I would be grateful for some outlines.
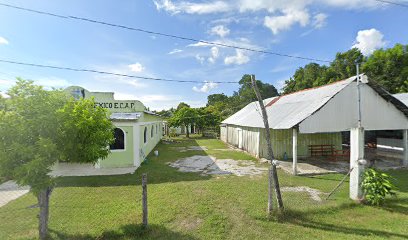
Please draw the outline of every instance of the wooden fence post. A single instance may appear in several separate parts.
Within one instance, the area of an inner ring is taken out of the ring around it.
[[[147,198],[147,174],[145,173],[143,174],[142,175],[142,198],[143,216],[143,227],[146,228],[148,224],[148,215]]]
[[[252,85],[260,106],[263,120],[265,128],[265,135],[267,146],[268,154],[268,158],[271,162],[271,173],[276,196],[277,200],[278,209],[283,211],[283,203],[280,190],[278,177],[277,175],[276,166],[274,163],[274,156],[272,148],[272,146],[270,138],[270,131],[267,113],[264,105],[263,100],[256,83],[255,75],[250,75]],[[268,199],[272,197],[271,191],[269,189],[269,192]],[[269,207],[273,205],[268,203],[268,209],[270,215],[271,213]]]
[[[272,217],[271,216],[273,209],[273,189],[272,191],[273,185],[273,172],[272,165],[269,169],[268,174],[268,210],[267,208],[268,213],[268,217]]]

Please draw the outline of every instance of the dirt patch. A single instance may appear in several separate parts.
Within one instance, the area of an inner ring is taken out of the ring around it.
[[[262,173],[268,170],[267,168],[257,167],[253,161],[245,160],[221,159],[217,159],[212,156],[206,156],[196,155],[191,157],[183,158],[168,164],[182,172],[200,172],[204,175],[228,175],[232,174],[238,176],[253,175],[263,174]]]
[[[186,147],[174,147],[170,148],[176,150],[180,152],[195,151],[204,151],[208,150],[208,148],[204,146],[188,146]]]
[[[316,201],[320,202],[323,200],[320,198],[320,194],[322,194],[322,192],[316,189],[311,188],[306,186],[300,186],[296,187],[283,187],[282,186],[281,191],[286,192],[304,192],[308,193],[311,199]]]
[[[193,218],[189,217],[184,219],[183,219],[177,224],[178,228],[183,229],[188,231],[192,231],[198,229],[198,227],[202,224],[203,220],[199,218]]]

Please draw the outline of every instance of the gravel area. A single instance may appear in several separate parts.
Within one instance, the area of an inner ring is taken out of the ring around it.
[[[269,170],[264,167],[257,167],[253,161],[247,160],[220,159],[214,158],[216,157],[210,156],[206,156],[196,155],[194,156],[180,159],[174,162],[168,164],[182,172],[200,172],[205,175],[229,175],[231,174],[239,176],[252,175],[257,175]]]

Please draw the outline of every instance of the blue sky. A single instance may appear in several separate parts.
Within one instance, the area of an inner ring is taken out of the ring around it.
[[[289,78],[298,67],[306,65],[308,61],[211,46],[185,41],[67,19],[63,19],[21,11],[0,6],[0,58],[25,62],[92,69],[144,76],[183,80],[206,81],[206,84],[156,82],[120,77],[46,69],[0,63],[0,91],[5,92],[13,83],[16,76],[32,80],[47,87],[65,87],[71,85],[80,85],[91,91],[114,91],[117,99],[138,99],[152,109],[167,109],[183,101],[196,107],[205,105],[208,94],[219,93],[231,94],[238,89],[238,84],[215,84],[211,81],[238,81],[244,73],[255,74],[257,78],[281,88],[285,79]],[[332,60],[337,52],[345,51],[356,45],[368,56],[374,49],[391,47],[396,43],[407,44],[408,36],[405,25],[408,21],[408,8],[390,5],[371,0],[225,0],[189,1],[170,0],[72,1],[53,0],[45,1],[0,0],[0,2],[66,15],[72,15],[203,40],[261,49],[305,57]],[[398,2],[408,4],[407,0]]]

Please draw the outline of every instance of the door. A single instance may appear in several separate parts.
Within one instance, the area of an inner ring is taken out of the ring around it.
[[[237,129],[238,131],[238,148],[242,149],[243,147],[243,133],[242,129]]]

